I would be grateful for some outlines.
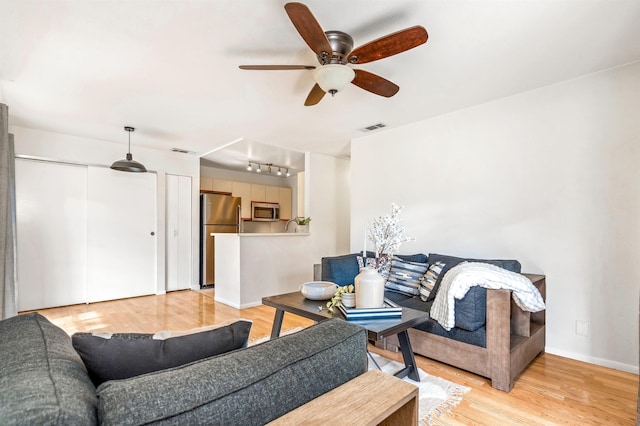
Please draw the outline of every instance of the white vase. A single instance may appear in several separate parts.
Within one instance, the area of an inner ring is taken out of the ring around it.
[[[354,293],[344,293],[341,298],[341,302],[344,307],[348,308],[352,308],[356,306],[356,302],[355,295]]]
[[[384,288],[385,280],[373,267],[366,267],[361,269],[360,273],[355,278],[356,308],[378,308],[383,306],[384,300]]]

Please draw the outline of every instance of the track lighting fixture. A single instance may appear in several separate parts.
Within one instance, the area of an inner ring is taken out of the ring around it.
[[[271,163],[262,163],[249,160],[246,170],[250,172],[255,170],[256,173],[262,173],[262,166],[265,166],[265,172],[269,174],[275,174],[281,177],[290,177],[291,175],[289,168]]]

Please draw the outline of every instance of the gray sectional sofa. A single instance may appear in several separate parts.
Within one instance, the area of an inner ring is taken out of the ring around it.
[[[544,352],[545,342],[545,311],[532,314],[523,311],[513,302],[510,290],[490,290],[477,286],[471,288],[463,299],[455,300],[455,327],[448,331],[432,319],[408,331],[414,353],[440,361],[491,379],[493,387],[507,392],[512,389],[515,378],[540,354]],[[440,262],[444,266],[429,297],[425,302],[420,296],[410,296],[389,290],[385,291],[385,296],[400,305],[429,313],[440,282],[448,270],[462,262],[469,261],[489,263],[517,273],[521,273],[521,264],[516,260],[471,259],[432,253],[428,254],[396,255],[402,260],[430,265]],[[314,268],[315,279],[330,281],[342,286],[352,284],[361,267],[358,261],[359,253],[322,258],[321,263]],[[545,277],[540,275],[523,274],[530,279],[546,300],[546,288]],[[391,338],[385,344],[387,349],[394,349],[398,344],[397,339]],[[374,253],[368,253],[370,259]]]
[[[36,312],[10,318],[0,322],[0,424],[57,424],[62,425],[123,424],[187,424],[260,425],[275,419],[326,392],[367,371],[366,331],[358,326],[339,320],[328,320],[305,329],[297,333],[175,367],[119,380],[109,380],[95,387],[79,354],[75,351],[70,336]]]

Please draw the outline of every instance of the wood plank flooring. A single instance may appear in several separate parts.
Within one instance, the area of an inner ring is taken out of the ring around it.
[[[420,356],[416,356],[417,365],[430,374],[470,387],[471,391],[465,394],[462,402],[447,415],[441,418],[437,424],[446,425],[636,425],[638,379],[636,375],[544,353],[518,378],[512,391],[506,393],[493,389],[487,379]],[[264,306],[238,310],[213,300],[213,289],[197,291],[179,291],[160,296],[150,296],[84,305],[77,305],[38,311],[70,334],[79,331],[140,332],[155,332],[161,330],[184,330],[238,318],[245,318],[253,321],[250,339],[269,335],[275,309]],[[311,321],[286,313],[282,330],[312,325]],[[401,355],[370,346],[369,350],[400,361]]]

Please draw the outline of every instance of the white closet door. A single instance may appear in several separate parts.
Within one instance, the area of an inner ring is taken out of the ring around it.
[[[156,293],[156,186],[156,175],[152,173],[130,173],[89,166],[88,171],[88,301],[93,302],[152,294]]]
[[[166,200],[167,206],[166,210],[167,214],[167,263],[167,291],[186,289],[190,288],[192,276],[192,252],[191,248],[192,228],[191,177],[187,176],[167,175],[167,193]]]
[[[17,248],[18,290],[18,310],[22,311],[82,303],[86,300],[87,257],[86,253],[87,237],[86,227],[87,219],[86,197],[87,189],[87,167],[22,159],[16,159]]]

